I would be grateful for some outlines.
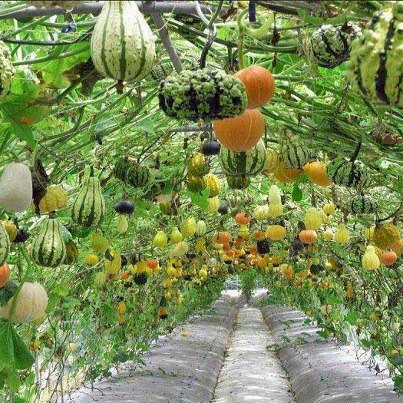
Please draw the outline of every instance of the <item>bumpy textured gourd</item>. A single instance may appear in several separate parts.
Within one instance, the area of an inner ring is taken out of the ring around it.
[[[155,47],[154,36],[148,24],[139,10],[135,1],[105,1],[101,12],[95,25],[91,41],[91,55],[94,65],[98,72],[107,77],[117,80],[129,81],[133,82],[138,81],[145,77],[150,72],[153,67],[155,58]]]
[[[194,176],[188,175],[187,182],[187,189],[193,192],[200,192],[207,188],[207,184],[203,176]]]
[[[338,157],[330,162],[327,167],[327,172],[329,177],[335,184],[348,187],[360,188],[364,187],[370,183],[370,177],[367,169],[363,163],[359,161],[354,161],[348,160],[342,157]]]
[[[187,165],[188,171],[189,174],[195,176],[202,176],[207,174],[210,170],[210,168],[208,164],[204,155],[200,152],[196,152],[191,155],[187,161]]]
[[[359,91],[365,96],[373,100],[386,104],[394,105],[403,108],[403,82],[402,78],[403,70],[403,4],[400,0],[399,2],[385,2],[383,9],[375,14],[371,22],[364,31],[362,36],[353,42],[351,53],[351,59],[349,63],[350,77],[354,89]]]
[[[32,177],[30,170],[25,164],[12,162],[6,166],[0,179],[0,207],[10,211],[18,212],[22,212],[27,210],[31,202],[33,196]]]
[[[14,298],[17,298],[13,314],[11,320],[14,323],[26,323],[34,321],[39,318],[44,314],[48,304],[48,297],[46,291],[42,285],[38,283],[25,282],[22,286],[17,296],[10,298],[5,306],[0,308],[0,317],[9,320]]]
[[[375,212],[377,208],[377,204],[373,199],[369,197],[364,195],[360,195],[360,196],[353,198],[353,199],[350,203],[350,210],[352,214],[359,215],[374,213]]]
[[[301,169],[305,165],[314,159],[313,154],[298,138],[285,129],[282,129],[280,135],[280,140],[279,157],[280,161],[284,164],[287,169]]]
[[[0,99],[1,99],[8,95],[11,89],[11,85],[15,74],[15,69],[12,64],[11,59],[11,54],[10,50],[4,42],[0,41]]]
[[[204,176],[204,180],[209,190],[209,197],[214,197],[219,195],[221,188],[220,180],[219,180],[217,176],[211,173],[208,174]]]
[[[259,142],[250,150],[246,152],[234,152],[222,146],[220,152],[220,164],[222,169],[227,175],[238,176],[253,176],[262,172],[265,168],[267,155],[265,146],[263,140],[259,140]]]
[[[132,185],[134,187],[140,187],[144,186],[149,182],[150,176],[150,172],[148,168],[137,163],[131,162],[126,159],[119,159],[115,165],[113,172],[116,178],[117,178],[125,183]]]
[[[0,222],[0,266],[5,262],[9,254],[10,250],[10,240],[7,232],[6,231],[2,222]]]
[[[221,119],[232,117],[240,114],[245,110],[247,103],[247,97],[245,87],[241,81],[219,70],[202,69],[194,71],[187,70],[183,70],[180,74],[174,75],[161,82],[159,90],[159,104],[161,108],[168,116],[181,119],[197,120],[201,118],[206,120]]]
[[[62,188],[62,186],[56,185],[51,185],[47,187],[45,196],[40,200],[39,204],[39,208],[41,213],[48,213],[54,211],[63,207],[67,204],[68,200],[68,195],[67,191]]]
[[[74,222],[85,227],[95,227],[100,225],[103,220],[105,212],[105,203],[99,179],[95,177],[91,177],[85,180],[72,206],[72,211],[71,215]]]
[[[373,241],[378,248],[384,249],[388,248],[392,246],[396,243],[399,242],[400,238],[399,230],[392,222],[388,222],[376,226],[373,233]]]
[[[58,266],[64,262],[66,255],[66,249],[61,230],[60,223],[55,219],[46,218],[41,225],[37,234],[33,241],[31,253],[31,256],[34,262],[42,266],[49,267],[54,267]]]
[[[349,58],[350,50],[352,41],[361,34],[361,29],[357,26],[349,23],[340,27],[336,27],[332,25],[324,25],[312,33],[312,35],[308,43],[308,47],[309,51],[312,56],[314,61],[320,66],[328,68],[333,68],[341,64]]]

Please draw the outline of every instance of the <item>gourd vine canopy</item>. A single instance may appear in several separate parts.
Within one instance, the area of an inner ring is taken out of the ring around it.
[[[324,337],[353,340],[386,364],[398,390],[403,390],[403,259],[403,1],[258,1],[201,0],[191,1],[0,1],[0,401],[10,396],[27,401],[53,401],[63,393],[62,379],[72,380],[72,387],[107,376],[110,368],[130,360],[138,362],[153,340],[216,300],[224,286],[239,276],[245,296],[250,297],[256,284],[268,289],[271,303],[295,306],[315,319]],[[43,380],[48,373],[57,374],[48,384]]]

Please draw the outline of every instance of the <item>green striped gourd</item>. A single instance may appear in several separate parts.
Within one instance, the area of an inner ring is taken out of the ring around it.
[[[227,175],[238,176],[253,176],[258,174],[264,170],[266,163],[267,154],[266,153],[266,149],[263,140],[260,140],[251,150],[244,152],[234,152],[222,146],[220,150],[220,163],[223,170]]]
[[[386,104],[395,105],[403,109],[403,30],[402,26],[403,22],[403,4],[400,0],[399,2],[387,2],[382,10],[376,13],[361,37],[352,43],[351,59],[349,63],[350,77],[354,88],[370,99]]]
[[[312,153],[297,137],[293,135],[285,129],[283,129],[280,135],[281,136],[279,152],[279,157],[280,161],[284,164],[287,169],[300,169],[309,162],[313,160]]]
[[[250,182],[249,178],[245,176],[237,176],[227,175],[226,178],[229,188],[237,190],[241,190],[245,189],[249,186]]]
[[[319,66],[327,68],[333,68],[339,65],[348,59],[350,52],[351,42],[362,33],[360,29],[357,25],[347,23],[340,27],[336,27],[332,25],[324,25],[312,33],[308,46],[308,49],[311,54],[313,59]]]
[[[98,18],[92,35],[91,46],[91,56],[95,67],[98,72],[105,76],[116,80],[129,81],[139,81],[149,73],[154,65],[155,55],[155,46],[153,33],[138,8],[135,1],[105,1],[101,12]]]
[[[0,266],[5,262],[8,256],[10,249],[10,240],[7,232],[6,231],[2,222],[0,222]]]
[[[377,204],[374,200],[369,197],[364,195],[359,195],[361,196],[356,197],[351,201],[350,205],[350,209],[351,213],[355,215],[370,214],[375,212],[377,208]]]
[[[46,218],[41,225],[37,234],[33,241],[31,255],[34,262],[40,265],[48,267],[55,267],[63,263],[66,256],[66,249],[61,230],[60,224],[56,219]]]
[[[150,176],[150,170],[146,167],[123,158],[118,160],[114,168],[113,172],[116,178],[117,178],[125,183],[132,185],[134,187],[140,187],[144,186],[149,182]]]
[[[348,187],[361,188],[369,184],[370,180],[368,172],[364,164],[359,161],[353,161],[346,159],[342,157],[338,157],[330,162],[327,167],[327,172],[329,177],[335,184]]]
[[[72,211],[71,215],[74,222],[85,227],[95,227],[100,225],[104,217],[105,209],[105,203],[99,179],[95,177],[91,176],[84,182],[72,206]]]

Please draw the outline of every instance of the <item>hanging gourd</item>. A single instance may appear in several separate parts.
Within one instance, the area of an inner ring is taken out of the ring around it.
[[[399,229],[391,222],[376,225],[373,234],[373,241],[376,246],[382,249],[386,249],[391,247],[400,240]]]
[[[196,224],[196,234],[200,236],[205,235],[207,231],[207,225],[205,221],[201,220],[198,220]]]
[[[30,170],[25,164],[12,162],[7,165],[4,170],[0,179],[0,207],[13,212],[22,212],[27,210],[31,202],[33,196],[32,177]]]
[[[304,223],[307,230],[319,230],[322,224],[322,218],[320,212],[314,207],[310,207],[307,211],[304,218]]]
[[[11,52],[7,45],[4,42],[0,41],[0,100],[7,96],[11,89],[11,85],[15,75],[15,69],[12,64]]]
[[[385,251],[379,256],[380,262],[386,266],[391,266],[396,263],[397,259],[398,258],[396,253],[392,250],[390,251]]]
[[[265,205],[261,205],[256,207],[253,213],[253,216],[256,220],[261,221],[262,221],[268,218],[269,216],[269,206]]]
[[[39,208],[41,213],[48,213],[59,209],[63,207],[67,204],[68,200],[68,195],[67,191],[62,188],[61,186],[57,185],[51,185],[47,187],[45,196],[43,196],[39,203]]]
[[[16,239],[18,231],[16,225],[12,222],[9,220],[5,220],[1,222],[1,223],[9,237],[10,242],[12,242]],[[1,228],[0,230],[1,232]]]
[[[284,211],[284,208],[282,204],[278,203],[270,203],[268,208],[269,216],[270,218],[274,218],[278,217],[282,215]]]
[[[293,135],[287,129],[283,128],[280,131],[280,138],[279,157],[280,161],[284,164],[287,169],[301,169],[308,163],[313,159],[313,153],[303,144],[299,138]]]
[[[4,287],[8,281],[10,277],[10,272],[11,274],[10,268],[7,262],[4,262],[4,263],[0,265],[0,288]]]
[[[323,207],[323,212],[327,215],[332,215],[334,214],[336,210],[336,205],[335,207],[334,203],[326,203]]]
[[[128,221],[126,216],[122,214],[119,214],[116,219],[116,228],[119,234],[123,234],[127,232],[129,226]]]
[[[362,267],[367,270],[375,270],[379,268],[380,264],[380,260],[375,251],[375,250],[374,246],[368,245],[370,246],[367,246],[366,250],[362,258]]]
[[[307,48],[315,63],[322,67],[329,68],[333,68],[341,64],[349,58],[351,45],[352,41],[362,33],[360,29],[356,24],[345,23],[343,26],[339,27],[331,25],[322,25],[320,28],[313,32],[311,37],[307,44]]]
[[[332,184],[331,180],[327,174],[327,166],[325,162],[314,161],[304,165],[303,169],[306,174],[311,181],[313,183],[319,186],[326,187]]]
[[[54,267],[58,266],[64,262],[66,254],[66,250],[65,243],[62,236],[60,223],[56,219],[46,218],[41,225],[37,234],[33,241],[31,253],[31,256],[34,262],[45,267]]]
[[[243,69],[234,74],[235,77],[242,81],[246,88],[248,103],[247,108],[252,109],[262,106],[269,102],[275,91],[275,82],[271,73],[266,69],[260,66],[250,66]]]
[[[354,90],[358,91],[366,97],[387,105],[394,105],[403,109],[403,80],[400,78],[403,70],[403,50],[402,46],[403,36],[401,25],[403,18],[403,4],[399,1],[395,2],[385,2],[381,11],[375,13],[371,21],[367,26],[360,38],[353,42],[351,53],[351,60],[349,63],[350,77]]]
[[[286,234],[286,228],[280,225],[270,225],[267,227],[266,234],[267,238],[268,238],[273,241],[277,241],[282,240],[285,238]]]
[[[103,220],[105,212],[105,203],[99,179],[96,177],[92,176],[85,180],[78,193],[74,202],[73,202],[71,215],[74,222],[85,227],[95,227],[100,225]]]
[[[220,207],[220,201],[217,195],[216,197],[212,197],[207,199],[207,207],[204,209],[209,213],[217,213]]]
[[[365,195],[361,194],[361,195],[354,197],[352,201],[350,202],[349,209],[352,214],[357,215],[361,215],[375,213],[377,208],[377,203],[371,198]]]
[[[10,241],[8,233],[6,231],[2,222],[0,222],[0,265],[2,265],[6,260],[9,254],[10,250]]]
[[[96,70],[104,76],[120,81],[124,81],[135,82],[139,81],[149,73],[154,65],[155,55],[155,47],[154,36],[149,26],[140,12],[135,1],[105,1],[100,14],[97,19],[92,35],[91,42],[91,56]]]
[[[191,237],[195,235],[196,231],[196,221],[194,217],[187,217],[182,223],[180,227],[180,230],[183,236],[186,237]]]
[[[187,179],[186,185],[188,190],[192,192],[200,192],[207,188],[207,184],[204,176],[193,176],[188,174]]]
[[[221,244],[221,245],[230,243],[232,239],[231,235],[229,232],[221,231],[215,233],[212,238],[212,243],[215,244]]]
[[[189,244],[185,241],[181,241],[177,244],[176,244],[172,251],[172,255],[175,257],[181,257],[185,255],[189,250]]]
[[[66,252],[65,258],[62,264],[71,265],[77,262],[79,251],[77,244],[73,241],[71,240],[67,242],[65,242]]]
[[[205,68],[193,71],[187,70],[183,70],[178,74],[173,75],[161,82],[159,90],[159,104],[161,109],[169,116],[178,119],[184,119],[196,121],[199,119],[203,119],[207,121],[232,117],[239,115],[245,110],[247,103],[247,97],[245,87],[241,81],[231,76],[220,70],[213,70]]]
[[[134,187],[141,187],[146,185],[149,181],[151,176],[150,171],[147,167],[141,165],[135,162],[130,161],[125,158],[120,158],[116,163],[113,172],[114,176],[126,184],[129,184]]]
[[[5,306],[0,308],[0,317],[10,320],[14,323],[25,323],[34,321],[44,315],[48,302],[48,297],[46,291],[41,284],[37,283],[24,282],[17,296],[10,298]],[[12,317],[10,319],[10,314],[14,304],[14,309]],[[14,302],[14,298],[16,298],[15,304]]]
[[[187,161],[187,163],[188,173],[193,176],[203,176],[209,173],[210,169],[205,157],[202,153],[196,152],[191,155]]]
[[[305,244],[311,244],[315,242],[317,240],[318,236],[316,232],[317,231],[306,229],[308,230],[303,230],[299,232],[298,238]]]
[[[215,175],[211,173],[208,174],[204,176],[204,180],[209,190],[209,197],[214,197],[219,195],[221,188],[221,186],[219,178]]]
[[[337,157],[330,162],[327,167],[327,173],[329,177],[335,184],[347,187],[357,188],[361,189],[369,184],[370,180],[368,171],[364,164],[356,159],[361,147],[361,143],[359,143],[352,157],[349,159],[342,157]]]
[[[103,254],[109,247],[109,241],[103,234],[101,230],[97,229],[91,235],[91,244],[94,251],[100,254]]]
[[[266,165],[264,170],[266,174],[269,174],[274,173],[279,163],[279,158],[278,154],[275,150],[271,149],[267,149],[266,154]]]
[[[118,274],[119,271],[122,266],[122,257],[120,252],[118,251],[111,251],[106,258],[104,264],[105,273],[110,275],[114,275]]]
[[[281,195],[281,193],[279,187],[276,185],[271,185],[269,189],[268,198],[269,203],[272,204],[282,204]]]
[[[344,223],[340,223],[335,234],[334,239],[335,237],[335,242],[342,244],[346,244],[349,243],[350,237],[349,232],[345,224]]]
[[[213,139],[214,140],[204,142],[202,145],[201,151],[203,155],[208,156],[218,155],[221,147],[220,143],[217,140]]]
[[[250,183],[250,177],[240,176],[226,175],[226,180],[229,188],[231,189],[238,190],[242,190],[247,189]]]
[[[153,239],[152,243],[154,247],[163,248],[168,245],[168,238],[164,231],[161,231],[161,230],[157,232]]]
[[[171,232],[170,237],[170,242],[174,244],[176,244],[182,241],[183,240],[183,236],[181,232],[179,231],[178,227],[174,227]]]
[[[232,151],[239,152],[245,152],[251,150],[256,145],[263,135],[265,128],[265,122],[264,117],[258,109],[248,109],[240,115],[233,118],[229,118],[220,120],[215,120],[213,123],[214,132],[218,140],[223,146]]]
[[[274,172],[274,175],[276,179],[282,183],[291,183],[296,179],[298,178],[301,173],[301,170],[297,169],[287,169],[285,165],[280,161],[277,167]]]
[[[261,139],[253,148],[246,152],[235,152],[230,150],[225,147],[221,147],[220,154],[220,164],[222,169],[227,175],[238,176],[254,176],[260,173],[264,170],[266,163],[266,150],[263,141]]]

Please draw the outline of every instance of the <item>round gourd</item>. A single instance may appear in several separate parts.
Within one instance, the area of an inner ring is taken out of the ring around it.
[[[172,251],[172,255],[176,257],[181,257],[185,255],[188,251],[189,250],[189,246],[187,242],[185,241],[180,241],[180,242],[176,244]]]
[[[261,112],[257,109],[248,109],[240,115],[233,118],[218,120],[214,120],[213,125],[214,131],[218,140],[223,146],[232,151],[239,152],[246,152],[253,148],[261,138],[265,129],[265,121]]]
[[[213,213],[218,212],[218,211],[220,207],[220,201],[217,195],[216,197],[212,197],[207,199],[207,206],[205,210],[210,213]]]
[[[325,187],[330,186],[332,182],[327,174],[327,167],[325,162],[314,161],[304,165],[303,169],[306,174],[311,181],[315,184],[319,186]]]
[[[285,238],[286,234],[286,228],[280,225],[270,225],[267,227],[266,234],[267,238],[268,238],[273,241],[277,241],[282,240]]]
[[[114,204],[114,210],[119,214],[125,214],[129,215],[133,213],[135,208],[133,204],[128,200],[122,200]]]
[[[192,192],[200,192],[206,189],[207,185],[205,180],[203,176],[194,176],[188,175],[187,182],[187,189]]]
[[[266,205],[259,205],[261,206],[257,206],[254,211],[253,216],[256,220],[260,221],[264,220],[268,218],[270,214],[269,213],[269,207]]]
[[[212,242],[212,243],[221,244],[228,244],[231,242],[232,238],[230,233],[225,231],[219,231],[221,232],[217,232],[213,235]]]
[[[401,79],[403,68],[403,34],[401,25],[403,20],[403,4],[399,1],[395,2],[386,2],[381,10],[375,13],[372,20],[364,31],[362,36],[353,42],[351,53],[351,59],[349,63],[350,77],[354,90],[361,92],[364,96],[387,105],[394,105],[403,109],[403,80]]]
[[[312,230],[301,230],[298,236],[301,241],[305,244],[310,244],[314,243],[317,239],[318,237],[316,231]]]
[[[91,177],[85,180],[72,206],[71,216],[74,222],[85,227],[95,227],[100,225],[103,220],[105,212],[105,203],[99,179],[95,177]]]
[[[183,240],[183,236],[181,232],[179,231],[178,227],[174,227],[171,232],[170,237],[170,242],[174,244],[176,244],[182,241]]]
[[[201,220],[199,220],[196,224],[196,234],[200,236],[204,235],[207,231],[207,225],[205,221]]]
[[[0,265],[2,265],[6,260],[9,254],[10,250],[10,240],[7,232],[2,222],[0,222]]]
[[[338,157],[333,160],[328,164],[327,168],[327,172],[328,176],[335,184],[348,187],[358,188],[362,188],[366,186],[370,183],[370,178],[367,170],[365,166],[362,162],[358,161],[354,161],[348,160],[342,157]]]
[[[211,140],[213,141],[208,141],[202,144],[202,151],[203,155],[210,156],[219,154],[220,148],[221,146],[219,142],[215,140]]]
[[[111,251],[109,255],[105,260],[104,265],[105,273],[110,275],[114,275],[118,274],[119,271],[122,266],[122,257],[120,252],[118,251]]]
[[[247,97],[245,88],[241,81],[227,74],[223,70],[197,69],[193,71],[189,70],[183,70],[178,74],[173,75],[162,81],[159,90],[159,105],[166,115],[179,119],[185,119],[197,121],[199,119],[210,120],[227,118],[239,115],[245,110],[247,103]]]
[[[99,263],[99,259],[97,255],[93,254],[88,254],[85,259],[85,263],[89,266],[94,266],[98,264]]]
[[[385,265],[386,266],[392,266],[397,260],[397,254],[393,251],[386,251],[382,253],[379,258],[381,263]]]
[[[300,169],[312,160],[312,152],[306,148],[298,138],[290,133],[284,128],[281,132],[281,136],[279,152],[279,157],[280,161],[284,164],[287,169]]]
[[[139,81],[149,73],[154,65],[155,55],[155,47],[154,36],[149,26],[140,12],[135,1],[105,1],[100,14],[97,19],[92,35],[91,42],[91,54],[92,60],[97,71],[106,77],[118,80],[133,82]]]
[[[6,261],[1,265],[0,266],[0,288],[4,287],[7,282],[8,282],[10,275],[10,268]]]
[[[35,283],[25,282],[22,286],[17,296],[10,298],[4,307],[0,307],[0,317],[10,320],[14,323],[25,323],[34,321],[44,315],[48,302],[48,297],[46,291],[41,284]],[[16,300],[15,307],[12,318],[9,317],[14,298],[18,298]]]
[[[91,235],[91,244],[94,251],[100,254],[103,254],[109,247],[109,240],[103,235],[102,231],[98,230],[95,230]]]
[[[323,212],[327,215],[332,215],[334,214],[336,210],[336,205],[335,207],[334,203],[326,203],[323,207]]]
[[[266,163],[266,150],[263,141],[261,139],[253,148],[246,152],[235,152],[230,150],[225,147],[221,147],[220,154],[220,164],[222,169],[227,175],[238,176],[254,176],[260,173],[264,170]]]
[[[192,237],[196,232],[196,221],[194,217],[187,217],[182,223],[180,227],[180,230],[183,236],[186,237]]]
[[[7,220],[0,222],[4,225],[3,226],[9,237],[10,242],[12,242],[15,240],[18,231],[16,225],[12,222],[8,220]]]
[[[9,94],[11,89],[11,85],[15,75],[15,69],[12,64],[12,59],[10,50],[4,42],[0,41],[0,99],[4,98]]]
[[[321,67],[332,68],[341,64],[349,58],[351,43],[354,39],[360,35],[361,31],[359,27],[355,25],[347,23],[340,27],[336,27],[332,25],[324,25],[315,31],[314,31],[308,44],[308,48],[315,62]]]
[[[273,97],[275,90],[275,82],[273,77],[267,69],[259,66],[251,66],[241,70],[233,75],[242,81],[245,86],[247,94],[248,102],[247,108],[252,109],[265,105]]]
[[[77,262],[79,251],[77,244],[71,240],[71,241],[65,243],[66,251],[65,259],[64,259],[63,263],[67,265],[71,265]]]
[[[31,256],[34,262],[45,267],[54,267],[58,266],[64,262],[66,255],[66,248],[61,231],[60,223],[55,219],[46,218],[41,225],[37,234],[33,241],[31,253]]]
[[[0,179],[0,207],[10,211],[18,212],[22,212],[27,210],[31,202],[33,196],[32,181],[32,176],[30,170],[25,164],[12,162],[6,166]]]
[[[154,237],[153,240],[153,246],[156,247],[163,248],[167,245],[168,241],[168,238],[164,231],[158,231]]]
[[[234,189],[241,190],[245,189],[249,186],[250,182],[249,178],[245,176],[239,176],[227,175],[226,178],[229,188]]]
[[[68,200],[68,195],[67,191],[62,188],[61,186],[57,185],[51,185],[47,187],[45,196],[40,200],[39,204],[39,208],[41,213],[48,213],[59,209],[63,207],[67,204]]]
[[[235,219],[236,223],[240,225],[245,225],[250,223],[251,219],[251,217],[250,217],[243,212],[239,212],[241,213],[236,214]]]
[[[189,175],[196,176],[202,176],[207,174],[210,170],[210,168],[206,160],[204,155],[202,153],[196,152],[191,155],[187,161],[187,166]]]
[[[114,176],[125,183],[132,185],[134,187],[140,187],[144,186],[149,182],[150,178],[150,170],[146,167],[134,162],[132,162],[126,159],[122,158],[117,161],[114,168],[113,172]]]
[[[271,203],[270,202],[268,211],[270,219],[271,218],[275,218],[278,217],[282,215],[284,211],[284,208],[282,204],[280,203]]]
[[[389,222],[383,224],[377,225],[374,230],[373,237],[373,241],[376,246],[382,249],[386,249],[391,247],[400,240],[400,235],[398,229],[393,223]]]

